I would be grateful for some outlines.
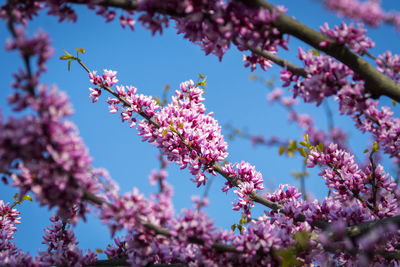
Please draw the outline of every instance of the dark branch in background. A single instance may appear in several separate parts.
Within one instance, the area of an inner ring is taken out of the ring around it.
[[[153,231],[157,234],[162,235],[167,237],[171,237],[171,235],[168,229],[164,228],[148,222],[142,222],[142,225],[149,230]],[[219,243],[213,243],[212,248],[219,252],[226,252],[239,253],[235,246]],[[100,206],[104,204],[107,205],[111,205],[111,204],[107,202],[87,191],[85,191],[84,195],[84,199]],[[204,244],[204,241],[200,239],[196,238],[190,238],[189,242],[201,245]]]
[[[7,5],[6,5],[9,18],[8,23],[8,28],[14,39],[17,39],[17,34],[14,25],[14,16],[12,10],[12,0],[9,0]],[[30,56],[25,54],[22,56],[27,73],[28,79],[26,80],[31,80],[32,78],[32,72],[30,64]],[[31,84],[27,84],[27,90],[33,97],[35,94],[34,86]]]
[[[308,73],[305,69],[294,64],[289,61],[264,50],[263,50],[259,47],[253,48],[250,44],[246,44],[246,47],[252,52],[269,60],[290,71],[294,74],[296,74],[302,77],[306,78]]]
[[[371,66],[367,61],[353,53],[350,49],[343,45],[339,45],[322,34],[316,31],[287,15],[277,10],[275,6],[264,0],[240,0],[250,6],[269,9],[268,10],[276,12],[280,15],[278,17],[273,23],[282,34],[288,34],[293,36],[310,45],[316,49],[320,50],[337,59],[346,65],[366,81],[365,86],[367,90],[376,98],[382,95],[387,96],[399,102],[400,102],[400,85],[395,82]],[[330,41],[329,45],[325,47],[321,47],[319,44],[326,41]]]
[[[94,265],[86,266],[87,267],[100,267],[119,266],[130,266],[130,265],[127,261],[127,257],[122,257],[124,258],[117,258],[106,260],[98,260]],[[144,267],[186,267],[190,265],[183,263],[173,263],[171,264],[148,264]]]
[[[130,11],[131,10],[136,10],[137,8],[137,1],[133,0],[97,0],[97,1],[96,5],[101,6],[118,8]],[[169,15],[175,17],[181,17],[185,16],[185,14],[179,13],[177,13],[175,9],[172,7],[168,7],[166,10],[164,7],[160,8],[155,7],[154,10],[159,13],[162,14]],[[78,4],[87,4],[87,0],[67,0],[68,2]]]

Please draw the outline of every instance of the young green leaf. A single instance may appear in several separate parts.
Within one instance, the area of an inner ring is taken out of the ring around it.
[[[84,54],[85,53],[85,49],[83,48],[78,48],[80,49],[76,48],[75,48],[79,53]]]
[[[321,142],[317,145],[317,150],[318,148],[319,152],[323,152],[324,146],[322,142]]]
[[[379,146],[377,142],[375,140],[372,147],[372,152],[370,153],[374,153],[378,151],[379,150]]]
[[[168,130],[166,129],[165,128],[162,134],[163,138],[164,137],[168,134]]]
[[[72,55],[67,52],[63,47],[62,50],[66,53],[64,54],[68,55],[72,57]]]
[[[285,149],[285,147],[284,146],[280,146],[279,149],[279,155],[282,155],[284,153]]]
[[[25,200],[29,200],[31,203],[33,201],[31,196],[27,195],[23,195],[25,196],[21,199],[24,201]]]
[[[302,147],[298,149],[298,150],[301,156],[302,155],[303,157],[307,157],[307,154],[304,148]]]
[[[73,58],[74,57],[68,54],[65,54],[63,55],[58,59],[63,60],[68,60]]]

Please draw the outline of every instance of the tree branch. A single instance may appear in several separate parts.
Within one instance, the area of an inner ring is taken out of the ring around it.
[[[396,227],[400,227],[400,215],[390,217],[378,220],[367,222],[362,223],[358,225],[347,227],[346,232],[347,236],[348,236],[352,238],[358,237],[369,232],[371,230],[381,226],[392,224],[398,226]]]
[[[366,81],[366,89],[376,98],[384,94],[400,103],[400,85],[395,82],[388,77],[381,73],[368,63],[367,61],[353,53],[350,49],[343,45],[339,45],[322,34],[305,25],[291,17],[279,11],[275,6],[264,0],[240,0],[250,6],[266,8],[271,11],[277,12],[279,16],[273,23],[281,33],[289,34],[337,59],[346,65]],[[328,46],[321,47],[319,43],[327,41],[331,42]]]
[[[254,48],[248,43],[247,42],[246,46],[250,51],[269,60],[270,60],[282,67],[285,68],[293,73],[303,77],[306,78],[308,74],[306,70],[301,67],[294,64],[289,61],[264,50],[263,50],[259,47]]]
[[[167,237],[171,237],[171,235],[168,229],[159,226],[148,222],[142,222],[142,225],[149,230],[153,231],[157,234],[162,235]],[[213,243],[212,248],[219,252],[226,252],[239,253],[235,246],[225,244],[221,243]],[[111,205],[111,204],[85,190],[84,195],[84,199],[89,201],[100,206],[103,204]],[[200,239],[196,238],[190,238],[189,241],[196,244],[203,245],[204,241]]]

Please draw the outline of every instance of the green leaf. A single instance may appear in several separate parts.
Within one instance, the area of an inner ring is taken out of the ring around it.
[[[369,151],[369,149],[366,149],[362,152],[364,153],[368,153]]]
[[[234,231],[235,231],[236,227],[236,224],[234,224],[231,226],[231,230]]]
[[[68,71],[70,71],[70,69],[71,61],[68,61]]]
[[[19,195],[18,193],[15,193],[13,197],[14,200],[17,200]]]
[[[158,97],[154,97],[154,99],[158,105],[161,105],[161,102],[159,98]]]
[[[378,151],[379,150],[379,146],[377,142],[375,140],[372,147],[372,152],[370,153],[374,153]]]
[[[285,149],[285,147],[284,146],[280,146],[279,149],[279,155],[282,155],[284,153]]]
[[[393,107],[394,106],[398,105],[396,104],[398,103],[394,100],[392,100]]]
[[[308,243],[310,239],[311,235],[310,233],[303,231],[301,231],[294,234],[294,238],[296,241],[297,245],[303,248],[307,247]]]
[[[297,146],[296,141],[292,140],[290,140],[288,148],[288,150],[292,150],[297,148]]]
[[[316,50],[312,50],[313,55],[315,56],[319,56],[321,54]]]
[[[178,123],[178,125],[177,123],[178,127],[182,128],[183,130],[184,126],[183,123]]]
[[[306,134],[304,135],[304,139],[308,144],[309,142],[308,134]]]
[[[103,253],[103,250],[99,248],[97,248],[96,251],[98,253]]]
[[[78,48],[80,49],[76,48],[75,48],[79,53],[84,54],[85,53],[85,49],[83,48]]]
[[[292,248],[289,249],[277,251],[277,253],[282,259],[280,266],[284,267],[297,266],[301,266],[301,263],[296,259],[296,255],[294,249]]]
[[[207,86],[207,84],[203,81],[197,84],[200,86],[208,87]]]
[[[66,55],[73,56],[67,52],[63,47],[62,49],[65,53]]]
[[[73,56],[64,54],[65,55],[63,55],[58,59],[63,60],[68,60],[72,58],[73,58]]]
[[[301,156],[302,155],[303,157],[307,157],[307,154],[304,148],[302,147],[298,149],[298,150]]]
[[[163,138],[164,137],[168,134],[168,130],[166,129],[165,128],[162,134]]]
[[[198,73],[200,79],[204,79],[205,78],[202,74]]]
[[[24,201],[25,200],[29,200],[31,203],[33,201],[31,196],[27,195],[23,195],[25,196],[21,199]]]
[[[249,79],[252,81],[254,81],[258,79],[258,76],[255,74],[251,74],[250,76],[249,74]]]
[[[309,145],[305,142],[299,142],[300,145],[308,147],[306,146]]]
[[[317,145],[317,149],[321,152],[323,152],[324,146],[322,142],[321,142]]]

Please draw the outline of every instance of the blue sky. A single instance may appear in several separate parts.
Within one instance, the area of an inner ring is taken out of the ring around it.
[[[199,47],[185,40],[171,27],[161,35],[154,36],[137,24],[134,32],[120,27],[117,21],[107,24],[99,17],[82,7],[78,7],[78,23],[57,23],[56,19],[42,13],[30,24],[29,29],[32,33],[39,29],[49,32],[56,54],[48,63],[48,72],[41,78],[42,83],[55,84],[68,94],[76,114],[71,118],[77,125],[94,161],[93,166],[107,168],[112,177],[119,182],[122,193],[130,190],[134,186],[147,195],[157,189],[149,186],[148,175],[152,169],[158,169],[157,149],[141,141],[135,130],[120,122],[118,115],[109,114],[105,101],[106,93],[95,105],[90,102],[88,89],[90,85],[86,72],[76,64],[72,64],[70,73],[65,62],[58,60],[63,47],[72,52],[76,46],[86,48],[86,54],[81,58],[91,70],[116,69],[120,83],[137,87],[139,92],[160,97],[166,84],[171,85],[172,89],[178,88],[180,82],[197,78],[198,73],[208,76],[208,85],[205,103],[208,111],[214,111],[214,115],[221,125],[230,124],[236,127],[245,128],[252,134],[275,135],[285,138],[301,139],[302,134],[296,126],[287,123],[287,114],[282,107],[268,104],[265,97],[269,90],[260,83],[249,81],[250,70],[243,67],[242,54],[235,48],[230,49],[221,61],[213,55],[205,56]],[[242,139],[229,140],[229,162],[249,161],[263,174],[266,189],[272,191],[280,184],[299,184],[289,175],[292,170],[301,171],[301,159],[278,156],[278,148],[253,147],[250,142]],[[19,247],[34,254],[40,245],[43,229],[50,223],[48,219],[52,211],[35,203],[27,202],[17,208],[21,211],[22,221],[14,238]],[[235,197],[232,192],[227,194],[220,192],[225,180],[218,175],[214,180],[209,195],[210,205],[206,210],[217,226],[228,228],[239,221],[240,213],[231,210],[231,204]],[[327,21],[331,26],[340,23],[340,19],[324,9],[318,1],[305,0],[299,1],[270,1],[285,5],[289,14],[315,29]],[[168,182],[174,186],[174,205],[177,212],[186,207],[191,207],[190,195],[203,195],[204,188],[198,189],[190,180],[191,176],[187,170],[181,171],[174,163],[168,167],[169,174]],[[94,216],[90,216],[87,223],[80,222],[75,229],[81,248],[105,248],[110,241],[110,233]],[[0,105],[6,118],[10,113],[5,99],[10,93],[11,74],[22,66],[22,62],[15,52],[11,53],[0,50],[1,66],[0,78],[3,82],[0,91]],[[393,27],[383,26],[378,29],[369,29],[368,35],[377,43],[372,53],[376,55],[388,49],[400,54],[400,35]],[[334,114],[335,125],[342,125],[350,134],[349,143],[359,158],[363,157],[362,151],[368,144],[368,136],[357,131],[349,118],[338,115],[336,103],[329,101]],[[311,170],[311,175],[306,181],[307,190],[320,200],[326,195],[327,190],[317,170]],[[325,112],[313,105],[301,104],[300,112],[312,113],[320,128],[327,128]],[[280,50],[278,54],[296,63],[297,46],[308,47],[291,37],[289,51]],[[11,202],[15,190],[9,186],[0,185],[0,199]],[[257,70],[253,72],[265,78],[278,77],[280,68],[276,66],[266,72]],[[396,0],[384,1],[384,9],[400,9]],[[9,35],[5,24],[1,21],[0,40],[4,41]],[[257,207],[254,211],[254,216],[261,215],[264,209]],[[384,165],[387,171],[391,171],[390,161],[386,160]],[[391,105],[391,100],[382,99],[382,104]]]

